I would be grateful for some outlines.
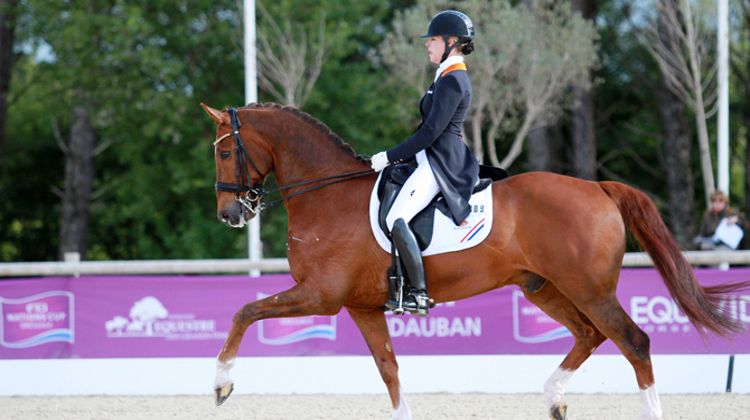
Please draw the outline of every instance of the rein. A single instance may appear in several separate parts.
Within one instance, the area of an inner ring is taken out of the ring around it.
[[[215,189],[220,192],[232,192],[236,194],[235,199],[244,206],[254,215],[272,206],[297,195],[342,182],[361,177],[378,174],[371,169],[346,173],[342,174],[293,184],[269,190],[264,190],[263,185],[266,179],[260,172],[244,146],[239,131],[241,125],[235,108],[229,108],[228,112],[231,118],[232,132],[226,134],[214,141],[214,146],[230,135],[234,135],[235,145],[236,175],[237,183],[216,182]],[[323,184],[301,190],[285,197],[266,203],[261,203],[260,199],[272,193],[281,191],[300,186],[326,181],[330,181]],[[251,181],[248,162],[261,178],[261,182],[256,183],[250,188]],[[253,197],[249,196],[252,192]]]

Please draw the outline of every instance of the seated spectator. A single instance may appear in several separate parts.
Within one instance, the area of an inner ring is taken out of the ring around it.
[[[728,197],[722,192],[718,190],[711,195],[711,208],[704,213],[698,237],[693,241],[699,244],[699,249],[704,250],[729,250],[733,248],[715,237],[716,231],[724,218],[728,226],[736,225],[744,232],[747,226],[747,221],[742,218],[738,212],[730,207]]]

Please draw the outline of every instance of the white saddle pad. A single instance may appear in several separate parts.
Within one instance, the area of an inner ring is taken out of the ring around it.
[[[462,227],[456,226],[451,218],[447,217],[440,211],[435,212],[432,241],[422,253],[423,257],[442,253],[458,251],[470,248],[482,242],[490,233],[493,217],[492,187],[490,186],[472,196],[469,202],[473,209],[467,219],[467,225]],[[371,229],[379,245],[387,252],[391,252],[391,244],[386,235],[381,229],[378,222],[378,217],[380,202],[377,191],[382,175],[382,171],[371,194],[369,213]]]

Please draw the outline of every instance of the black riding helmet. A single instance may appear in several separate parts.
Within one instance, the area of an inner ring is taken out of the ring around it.
[[[434,16],[430,24],[426,35],[420,36],[423,38],[437,36],[442,36],[446,46],[441,62],[445,61],[452,48],[469,42],[473,40],[475,35],[473,23],[467,15],[457,11],[450,10],[441,12]],[[449,36],[456,36],[460,38],[453,46],[449,46]]]

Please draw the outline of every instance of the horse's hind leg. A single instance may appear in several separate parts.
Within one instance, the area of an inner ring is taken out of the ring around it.
[[[604,335],[615,343],[626,358],[634,368],[641,395],[642,410],[638,420],[658,420],[662,418],[662,410],[655,386],[655,382],[650,355],[650,340],[647,334],[641,330],[624,310],[614,295],[603,301],[585,302],[579,304],[579,308],[586,313]]]
[[[576,308],[574,304],[555,287],[551,282],[547,281],[542,288],[535,292],[524,290],[524,294],[528,300],[536,305],[551,317],[565,326],[575,338],[574,346],[560,365],[546,382],[544,386],[545,401],[550,413],[550,417],[555,420],[561,420],[565,419],[567,409],[563,399],[564,390],[571,377],[582,364],[606,338],[592,323],[588,318]]]
[[[577,302],[573,303],[548,281],[538,293],[525,293],[526,297],[542,309],[554,319],[566,326],[574,336],[576,340],[574,347],[560,366],[545,384],[545,396],[553,419],[561,419],[565,417],[565,409],[555,409],[564,405],[561,398],[565,386],[574,372],[606,338],[611,338],[634,368],[641,394],[642,410],[638,420],[658,420],[662,418],[662,411],[656,390],[649,350],[649,338],[632,320],[624,310],[614,295],[603,300],[585,300],[581,294],[572,294]]]
[[[410,420],[412,416],[403,394],[398,376],[398,366],[388,330],[384,312],[380,309],[367,309],[359,310],[348,308],[349,313],[361,332],[374,358],[380,374],[388,389],[394,410],[391,420]]]

